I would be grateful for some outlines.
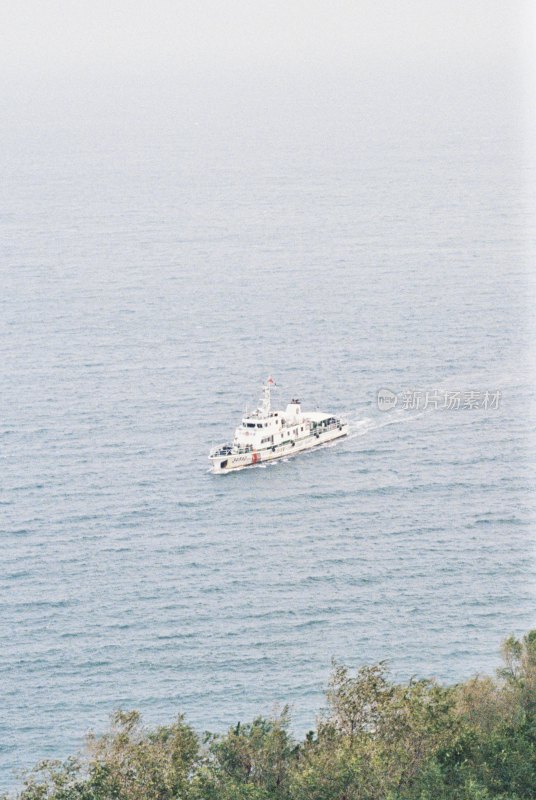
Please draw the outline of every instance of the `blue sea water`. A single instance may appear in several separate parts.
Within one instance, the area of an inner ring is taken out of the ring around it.
[[[534,430],[531,274],[534,252],[534,201],[519,106],[505,87],[477,78],[450,88],[403,85],[382,91],[362,85],[243,86],[221,92],[200,87],[93,89],[56,98],[53,110],[35,97],[10,114],[0,136],[0,271],[0,502],[2,554],[0,564],[0,788],[14,785],[17,772],[45,757],[63,757],[79,748],[86,730],[103,731],[112,709],[138,707],[150,723],[170,721],[180,711],[200,730],[217,730],[289,702],[297,734],[314,725],[333,656],[354,666],[386,658],[397,679],[430,675],[448,683],[496,669],[501,639],[534,626]],[[271,372],[278,382],[281,403],[298,394],[304,407],[348,414],[352,432],[346,441],[287,461],[219,477],[208,473],[208,449],[229,438],[245,406],[257,401],[261,383]],[[379,388],[502,392],[499,409],[379,412],[375,393]]]

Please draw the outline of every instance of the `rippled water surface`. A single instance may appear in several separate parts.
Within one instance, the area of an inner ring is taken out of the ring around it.
[[[333,655],[354,665],[387,658],[397,678],[428,674],[452,682],[497,667],[500,639],[534,624],[530,441],[533,421],[528,360],[532,310],[529,299],[531,204],[518,119],[506,99],[487,86],[477,96],[439,96],[433,103],[417,89],[381,94],[305,89],[288,97],[281,89],[222,98],[184,90],[157,99],[148,92],[107,102],[95,94],[53,113],[32,111],[31,120],[12,118],[1,134],[0,448],[1,470],[0,785],[12,785],[14,770],[76,750],[86,729],[103,730],[111,709],[139,707],[150,722],[168,721],[181,710],[198,729],[217,729],[290,702],[297,733],[313,725]],[[304,407],[348,414],[352,433],[344,442],[283,462],[219,477],[208,473],[207,450],[229,437],[247,402],[254,403],[269,372],[279,381],[281,403],[298,394]],[[374,406],[377,388],[502,392],[500,409],[379,412]]]

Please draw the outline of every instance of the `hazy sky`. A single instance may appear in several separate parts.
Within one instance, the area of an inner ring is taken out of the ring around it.
[[[0,68],[4,81],[27,76],[53,77],[66,72],[106,72],[148,74],[172,69],[186,74],[226,69],[283,69],[303,72],[344,67],[382,69],[413,67],[425,69],[434,65],[493,67],[505,63],[510,68],[522,70],[535,43],[533,2],[522,0],[269,0],[87,0],[3,0],[0,9]]]

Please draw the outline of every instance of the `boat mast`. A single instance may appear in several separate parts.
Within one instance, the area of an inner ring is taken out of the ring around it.
[[[271,376],[270,376],[267,381],[263,388],[263,393],[262,404],[259,410],[261,411],[263,417],[269,416],[271,408],[271,388],[274,382]]]

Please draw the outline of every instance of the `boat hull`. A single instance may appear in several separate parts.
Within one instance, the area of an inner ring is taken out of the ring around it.
[[[246,453],[211,456],[212,472],[217,475],[276,460],[297,454],[334,440],[348,436],[348,425],[344,424],[340,427],[320,433],[316,436],[312,435],[295,440],[294,444],[287,442],[276,447]]]

